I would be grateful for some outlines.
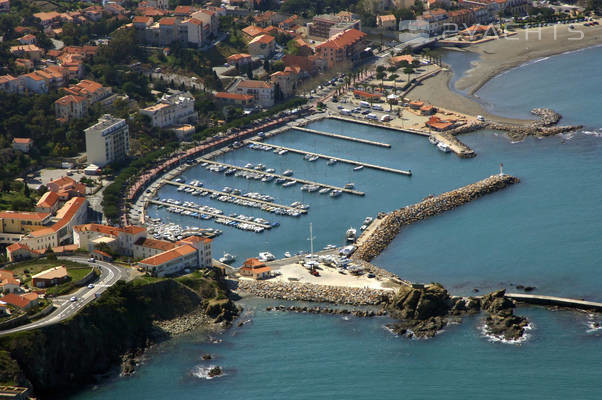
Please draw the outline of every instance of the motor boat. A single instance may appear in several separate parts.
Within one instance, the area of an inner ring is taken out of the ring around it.
[[[275,260],[275,256],[272,253],[268,252],[260,252],[258,257],[259,261],[263,262],[267,262]]]
[[[355,241],[357,232],[355,228],[351,227],[346,231],[346,237],[347,241]]]
[[[225,264],[229,264],[235,261],[237,257],[229,253],[224,253],[223,258],[222,256],[219,260],[220,262]]]

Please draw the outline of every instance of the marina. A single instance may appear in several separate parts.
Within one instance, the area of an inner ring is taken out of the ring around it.
[[[248,220],[230,216],[208,211],[202,211],[203,214],[216,218],[216,222],[220,223],[217,219],[222,219],[228,222],[236,222],[246,224],[257,227],[265,229],[271,229],[272,225]],[[167,207],[176,207],[183,210],[192,212],[199,213],[199,208],[190,207],[181,205],[176,205],[172,203],[166,201],[156,200],[150,200],[149,203],[160,205]]]
[[[316,182],[304,179],[298,178],[294,178],[294,180],[288,176],[274,173],[276,172],[259,171],[264,175],[274,176],[275,178],[282,179],[286,181],[319,186],[325,188],[329,188],[332,190],[336,190],[347,193],[359,196],[364,196],[365,193],[357,190],[340,187],[323,183]],[[220,162],[202,158],[201,162],[215,165],[247,172],[252,173],[258,173],[258,171],[253,169]],[[278,145],[273,147],[279,147]]]
[[[231,192],[230,193],[213,189],[205,188],[199,188],[189,184],[168,180],[164,180],[165,183],[179,187],[189,188],[218,195],[215,200],[233,203],[239,205],[257,208],[270,212],[274,212],[278,213],[277,210],[285,210],[306,215],[307,210],[301,208],[279,204],[241,195],[238,195]],[[284,213],[281,215],[288,215],[297,216],[292,214]],[[238,202],[234,200],[239,200]]]
[[[290,125],[292,129],[314,134],[345,140],[370,145],[382,147],[387,148],[391,148],[391,145],[387,143],[378,142],[370,140],[352,137],[333,133],[321,131],[300,126]]]
[[[318,153],[310,152],[289,147],[267,143],[259,142],[251,140],[246,141],[255,145],[267,146],[274,149],[287,150],[290,152],[317,157],[327,160],[335,160],[335,161],[354,165],[357,167],[361,166],[362,167],[370,168],[382,171],[404,175],[411,176],[412,174],[411,170],[401,170],[363,162],[352,160],[342,158]]]

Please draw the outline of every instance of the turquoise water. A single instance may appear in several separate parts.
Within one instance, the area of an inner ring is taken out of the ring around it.
[[[281,156],[246,149],[223,156],[222,160],[235,163],[261,162],[278,170],[293,168],[296,176],[336,184],[352,181],[367,194],[364,198],[345,195],[337,199],[211,173],[202,169],[187,171],[187,179],[201,179],[209,187],[229,186],[271,194],[280,202],[302,201],[311,204],[310,215],[294,219],[214,202],[210,203],[228,213],[236,211],[280,222],[282,226],[260,235],[224,228],[224,235],[215,241],[216,252],[231,251],[243,259],[266,249],[278,254],[307,248],[308,223],[312,221],[318,245],[341,243],[348,225],[359,226],[364,217],[416,202],[430,193],[437,193],[467,184],[496,172],[501,161],[506,171],[521,178],[521,183],[444,214],[406,228],[374,262],[412,281],[440,281],[455,294],[470,294],[475,286],[482,291],[519,283],[536,286],[539,293],[602,300],[600,272],[602,227],[602,138],[597,134],[602,126],[602,116],[594,110],[601,100],[602,86],[598,72],[600,50],[587,50],[521,67],[498,77],[478,93],[496,112],[516,115],[535,106],[550,105],[564,115],[566,121],[586,124],[584,132],[542,139],[529,138],[516,144],[499,134],[487,131],[461,136],[478,154],[477,158],[466,160],[437,151],[424,138],[335,121],[323,121],[311,127],[391,143],[391,151],[292,131],[269,140],[275,143],[414,171],[412,178],[367,170],[354,173],[349,165],[326,166],[324,160],[309,164],[296,154]],[[158,399],[171,398],[294,399],[320,398],[501,399],[600,399],[602,332],[587,328],[593,317],[578,312],[554,312],[539,308],[520,308],[519,314],[528,316],[534,327],[522,345],[489,342],[480,332],[481,316],[469,318],[430,341],[399,339],[383,328],[387,318],[363,319],[265,312],[266,300],[246,300],[243,304],[249,324],[221,334],[222,343],[211,344],[202,332],[173,340],[154,349],[145,365],[131,378],[118,379],[78,395],[76,399]],[[564,86],[564,57],[581,67],[580,74],[588,83],[578,108]],[[224,367],[227,376],[207,381],[202,369],[214,364]],[[209,202],[164,188],[159,197],[180,197],[199,202]],[[200,355],[211,352],[217,359],[204,363]],[[518,109],[505,100],[513,96],[521,101]],[[545,75],[542,79],[523,79],[523,74]],[[199,225],[193,220],[182,220],[183,225]],[[150,211],[166,218],[163,209]],[[537,89],[545,82],[546,92]]]

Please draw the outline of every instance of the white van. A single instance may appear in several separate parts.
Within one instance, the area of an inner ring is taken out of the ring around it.
[[[351,110],[343,108],[343,109],[340,110],[340,114],[343,115],[351,115]]]
[[[365,118],[367,119],[374,120],[378,120],[378,116],[376,114],[370,113],[371,114],[367,114]]]
[[[381,105],[377,104],[376,104],[372,106],[372,109],[375,110],[380,111],[384,111],[383,107]]]
[[[360,101],[360,106],[363,108],[370,108],[370,104],[368,102],[364,101]]]
[[[386,114],[384,115],[380,118],[381,122],[387,122],[392,120],[390,119],[392,119],[390,115]]]

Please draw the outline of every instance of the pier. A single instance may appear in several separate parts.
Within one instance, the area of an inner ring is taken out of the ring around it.
[[[470,202],[486,194],[498,191],[514,183],[518,183],[519,179],[510,175],[502,175],[498,174],[469,185],[435,196],[429,196],[420,202],[394,211],[385,216],[377,227],[371,232],[363,237],[353,257],[360,260],[369,261],[380,254],[395,238],[403,226],[408,225],[453,209],[457,207]]]
[[[268,206],[280,208],[289,210],[296,211],[302,214],[306,214],[307,210],[279,204],[275,203],[243,196],[225,192],[213,189],[202,187],[198,187],[184,183],[177,182],[168,180],[164,180],[165,183],[176,186],[182,186],[192,188],[196,190],[209,192],[210,193],[214,193],[239,199],[253,202]]]
[[[380,147],[391,148],[390,144],[352,137],[333,133],[321,131],[316,130],[294,125],[290,125],[292,129],[310,133],[329,137],[339,139],[360,143],[365,144],[376,146]]]
[[[339,162],[370,168],[382,171],[400,174],[409,176],[413,175],[411,171],[400,170],[392,168],[362,162],[353,160],[345,159],[333,156],[326,155],[288,147],[250,140],[247,141],[247,142],[259,145],[264,145],[273,148],[281,149],[286,150],[300,154],[316,156],[327,160],[331,159],[335,160]]]
[[[505,297],[519,302],[550,306],[554,306],[586,310],[602,311],[602,303],[575,299],[541,295],[522,294],[512,293],[506,293]]]
[[[202,158],[199,162],[205,162],[210,164],[219,165],[234,169],[246,171],[247,172],[258,173],[288,180],[289,181],[295,180],[299,183],[319,186],[324,188],[328,188],[341,191],[343,192],[360,196],[364,196],[365,192],[358,191],[353,189],[349,189],[332,185],[316,182],[294,177],[290,176],[286,176],[274,173],[271,173],[229,164]],[[259,142],[250,141],[253,143],[262,144]]]
[[[218,218],[222,218],[229,221],[233,221],[241,223],[245,223],[266,229],[270,229],[273,227],[268,224],[263,224],[238,218],[236,217],[231,217],[226,215],[203,211],[199,210],[198,208],[188,207],[158,200],[150,200],[149,203],[166,206],[167,207],[174,207],[185,210],[199,213],[204,214]]]

